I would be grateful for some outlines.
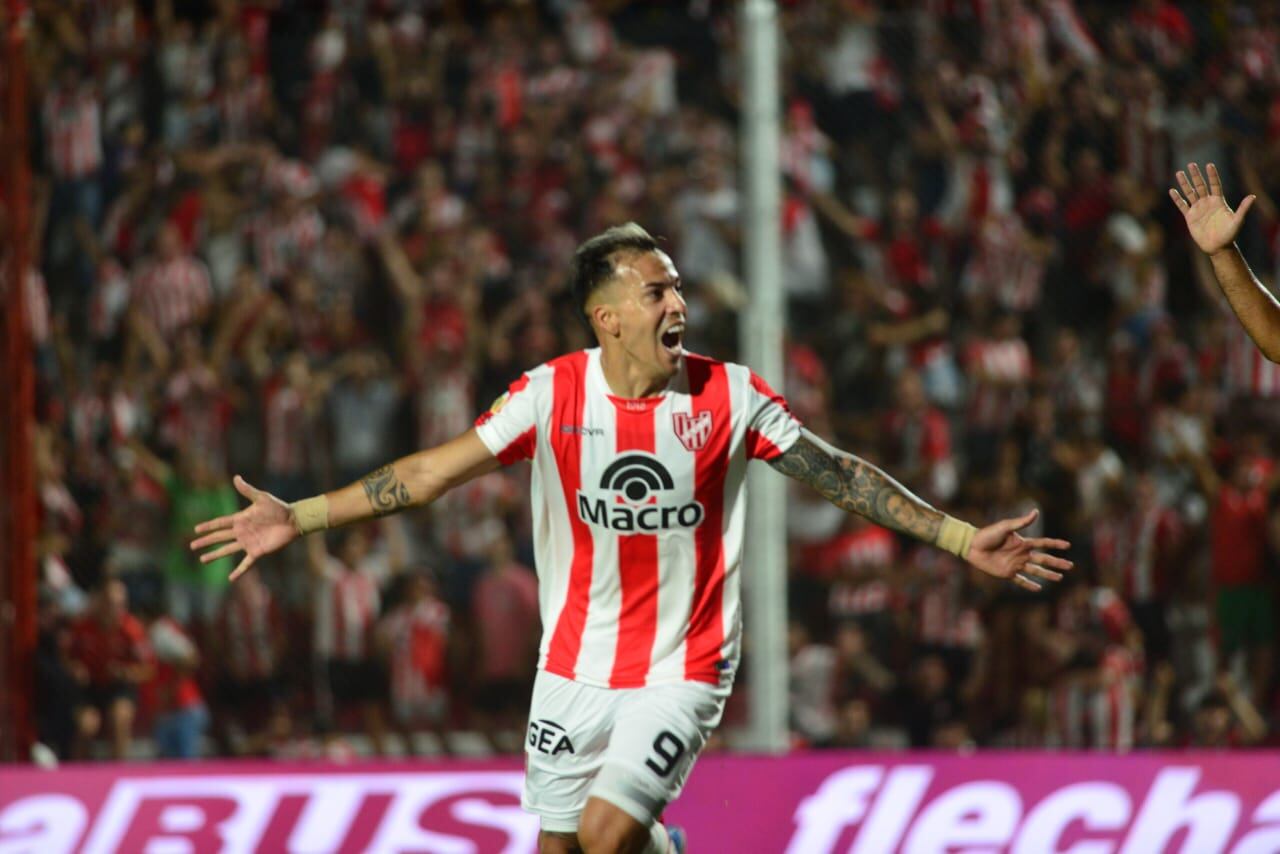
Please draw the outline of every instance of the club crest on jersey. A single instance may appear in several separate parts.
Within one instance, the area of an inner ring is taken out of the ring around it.
[[[579,518],[585,523],[623,533],[652,533],[663,530],[698,527],[705,517],[705,509],[699,501],[680,503],[671,500],[670,495],[676,488],[669,470],[653,455],[645,452],[631,451],[623,454],[607,466],[601,477],[599,489],[605,494],[589,494],[581,490],[577,492]]]
[[[712,433],[712,413],[708,410],[702,410],[695,413],[673,413],[673,425],[674,431],[684,447],[691,452],[700,451],[705,447]]]

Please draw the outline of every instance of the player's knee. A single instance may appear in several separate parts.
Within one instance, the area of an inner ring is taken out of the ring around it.
[[[613,804],[598,798],[591,798],[583,812],[579,823],[578,840],[585,854],[638,854],[646,849],[649,837],[648,829],[629,814]]]

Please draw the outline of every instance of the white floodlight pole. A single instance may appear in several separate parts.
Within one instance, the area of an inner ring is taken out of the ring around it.
[[[742,57],[741,130],[741,186],[746,201],[742,208],[743,263],[750,301],[740,320],[740,351],[744,360],[773,387],[781,389],[783,377],[783,342],[786,308],[781,276],[781,175],[779,167],[779,60],[776,10],[774,0],[744,0],[740,14]],[[786,479],[757,463],[750,470],[748,484],[748,514],[743,585],[750,652],[748,667],[750,710],[748,745],[751,749],[770,752],[785,751],[788,740],[788,694],[786,544]]]

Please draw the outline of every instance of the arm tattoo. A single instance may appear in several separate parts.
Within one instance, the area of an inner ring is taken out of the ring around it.
[[[360,480],[376,516],[383,516],[397,511],[410,504],[410,497],[407,487],[397,478],[392,465],[388,464],[377,469]]]
[[[930,506],[876,466],[855,456],[830,447],[806,433],[786,452],[770,462],[776,470],[812,487],[832,503],[850,512],[856,513],[876,523],[932,544],[935,540],[944,515]]]

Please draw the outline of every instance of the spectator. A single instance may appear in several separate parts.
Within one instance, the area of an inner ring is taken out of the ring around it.
[[[1113,487],[1106,512],[1096,526],[1093,546],[1099,574],[1113,588],[1122,591],[1128,607],[1143,636],[1143,644],[1147,657],[1154,662],[1167,660],[1169,652],[1169,638],[1166,617],[1168,595],[1184,555],[1185,527],[1178,513],[1160,501],[1154,477],[1148,472],[1136,472],[1127,485]]]
[[[70,622],[60,607],[57,595],[42,587],[38,600],[38,634],[35,658],[35,702],[41,713],[37,719],[37,738],[59,758],[65,760],[73,758],[75,749],[81,747],[101,729],[101,718],[97,709],[82,701],[83,687],[75,677],[80,666],[69,657],[72,639]]]
[[[270,584],[222,607],[227,562],[198,567],[186,550],[189,521],[237,506],[219,470],[267,476],[285,496],[364,476],[392,447],[428,445],[465,427],[507,376],[586,341],[563,286],[563,261],[581,233],[632,218],[665,235],[688,281],[690,343],[697,351],[734,359],[743,305],[733,111],[740,97],[733,4],[671,4],[655,18],[678,37],[652,45],[631,2],[604,11],[556,2],[531,17],[468,7],[464,22],[445,4],[339,3],[308,26],[297,5],[110,2],[32,4],[27,31],[35,146],[31,268],[25,279],[38,380],[41,573],[65,620],[103,572],[135,585],[162,566],[175,610],[213,670],[255,697],[266,680],[280,692],[230,710],[213,692],[219,748],[295,756],[352,755],[347,709],[315,733],[282,697],[326,696],[304,643],[286,654],[278,639],[334,636],[300,555],[283,555]],[[914,723],[916,740],[944,745],[1077,743],[1190,743],[1196,708],[1225,668],[1260,709],[1280,709],[1267,594],[1274,582],[1263,464],[1248,487],[1212,484],[1203,466],[1270,456],[1247,424],[1280,425],[1280,373],[1223,313],[1211,272],[1154,193],[1178,164],[1213,159],[1229,184],[1258,197],[1241,241],[1265,283],[1280,266],[1276,13],[1269,5],[1228,0],[1212,22],[1189,3],[929,3],[914,11],[864,1],[781,4],[785,190],[780,224],[792,275],[786,392],[810,425],[880,453],[938,505],[1039,506],[1101,573],[1085,587],[1112,590],[1130,611],[1144,642],[1085,644],[1081,629],[1053,625],[1058,604],[987,588],[899,547],[895,536],[797,504],[788,515],[792,613],[815,639],[854,623],[872,656],[895,675],[930,670],[923,655],[944,659],[949,710]],[[435,566],[460,647],[491,640],[492,545],[501,539],[528,562],[527,475],[515,469],[451,496],[414,527],[413,564]],[[824,744],[904,744],[902,710],[876,695],[831,697]],[[43,656],[53,690],[40,698],[41,723],[65,755],[111,724],[86,701],[79,716],[59,712],[59,629],[49,629]],[[449,671],[449,724],[488,728],[492,682]],[[1094,704],[1109,691],[1144,712],[1130,737],[1093,719]],[[209,618],[256,623],[270,610],[271,629],[247,631],[243,645],[203,642]],[[372,587],[382,587],[391,549],[373,546],[360,563]],[[1248,598],[1249,612],[1216,626],[1206,600]],[[1165,716],[1148,725],[1141,685],[1167,695]],[[501,667],[504,698],[525,671]]]
[[[870,703],[866,699],[855,698],[847,700],[838,707],[835,732],[829,744],[831,747],[861,749],[872,747],[872,727],[873,715]]]
[[[788,633],[790,726],[795,740],[807,745],[822,746],[835,734],[834,684],[835,654],[831,646],[812,642],[809,629],[803,622],[791,620]]]
[[[832,623],[854,622],[867,634],[871,648],[880,656],[887,656],[897,640],[901,617],[907,603],[896,574],[899,547],[896,539],[889,531],[856,518],[846,527],[846,531],[824,547],[825,557],[836,572],[828,589],[827,615]]]
[[[77,758],[88,758],[88,740],[99,734],[91,727],[95,721],[105,728],[110,744],[110,753],[114,759],[121,760],[129,756],[137,707],[138,687],[149,677],[151,670],[146,632],[141,622],[128,610],[128,593],[122,581],[108,576],[102,580],[95,591],[90,609],[72,625],[69,657],[73,675],[83,688],[83,705],[76,713],[80,743],[73,752]]]
[[[1214,689],[1201,700],[1196,710],[1191,731],[1191,746],[1202,749],[1222,749],[1256,744],[1266,733],[1266,723],[1248,698],[1229,674],[1224,673],[1218,679]]]
[[[833,696],[842,710],[849,700],[861,699],[871,703],[873,707],[883,704],[884,699],[897,687],[898,680],[882,660],[877,657],[870,644],[868,635],[856,622],[847,621],[836,625],[833,645],[834,659]]]
[[[1267,492],[1276,485],[1274,472],[1264,481],[1261,476],[1270,466],[1270,461],[1252,459],[1241,452],[1228,462],[1228,478],[1221,478],[1211,463],[1203,455],[1193,460],[1205,494],[1212,500],[1210,527],[1212,579],[1217,590],[1216,620],[1221,639],[1221,653],[1228,666],[1233,666],[1234,656],[1242,653],[1251,691],[1263,693],[1271,683],[1275,615],[1268,588],[1267,535]]]
[[[374,631],[380,607],[378,572],[371,558],[367,531],[362,527],[352,527],[342,533],[338,554],[328,553],[322,537],[312,537],[306,541],[309,567],[314,581],[314,652],[322,664],[326,678],[322,686],[327,696],[320,707],[329,709],[326,723],[332,726],[349,710],[356,711],[375,755],[385,755],[385,699],[387,695],[387,676],[374,648]]]
[[[253,573],[240,578],[221,603],[213,635],[216,688],[217,734],[230,753],[239,754],[262,733],[269,717],[286,698],[285,687],[279,683],[282,675],[279,665],[287,648],[284,616],[271,590],[263,582],[259,574]]]
[[[941,658],[930,654],[918,660],[914,666],[910,680],[903,687],[903,692],[898,704],[902,711],[903,720],[912,748],[942,747],[949,730],[959,723],[962,715],[962,706],[955,692],[954,683]]]
[[[882,435],[890,449],[885,462],[892,466],[904,482],[930,501],[944,504],[954,498],[958,485],[958,474],[953,454],[950,424],[942,411],[928,404],[920,374],[908,368],[898,375],[896,383],[896,406],[888,412],[882,423]]]
[[[163,340],[170,339],[181,329],[202,324],[212,308],[213,294],[207,270],[203,263],[186,252],[178,226],[172,222],[165,222],[156,238],[154,255],[140,265],[133,279],[130,302],[136,323],[144,326],[149,334],[153,334]]]
[[[403,588],[403,600],[381,618],[377,627],[378,639],[390,676],[390,704],[394,722],[405,742],[406,754],[414,753],[413,730],[425,725],[435,734],[443,750],[451,750],[443,732],[449,711],[448,690],[450,633],[450,614],[448,606],[436,595],[433,581],[427,572],[411,571],[401,577]]]
[[[54,178],[49,221],[57,228],[68,219],[83,218],[92,227],[97,225],[103,208],[100,170],[103,164],[101,110],[99,96],[93,83],[84,79],[82,67],[74,58],[66,57],[61,63],[55,84],[47,92],[42,107],[45,152],[49,159],[48,167]]]
[[[161,488],[168,499],[170,539],[164,562],[171,614],[181,622],[200,627],[200,634],[204,633],[217,611],[228,584],[227,578],[234,567],[229,557],[202,564],[187,546],[196,521],[235,512],[237,505],[235,493],[223,473],[214,468],[207,458],[195,451],[182,448],[178,467],[171,466],[136,441],[131,447],[147,475]]]
[[[539,615],[537,578],[533,571],[516,559],[511,541],[505,532],[497,532],[488,555],[488,568],[481,574],[472,591],[472,620],[476,628],[479,665],[476,669],[475,701],[483,730],[496,745],[500,733],[520,733],[527,692],[535,671],[541,627]]]
[[[196,673],[200,665],[200,655],[195,644],[179,623],[167,615],[163,608],[163,596],[158,596],[155,603],[141,610],[146,623],[147,641],[152,657],[152,675],[146,687],[152,701],[154,718],[152,729],[160,757],[189,760],[199,758],[203,751],[201,741],[209,723],[209,714],[196,679]]]
[[[985,676],[983,662],[983,627],[978,607],[980,602],[975,586],[962,565],[949,555],[935,555],[916,548],[909,556],[909,565],[914,577],[913,615],[916,621],[913,630],[918,655],[938,655],[957,682],[960,695],[967,704],[974,700]]]
[[[1007,435],[1025,408],[1032,370],[1031,353],[1020,333],[1021,324],[1017,315],[1005,313],[992,318],[988,334],[971,342],[966,355],[968,374],[972,383],[967,421],[969,429],[968,461],[975,470],[988,470],[994,466],[1000,440]]]
[[[308,360],[301,351],[293,351],[287,357],[281,373],[269,381],[263,389],[264,482],[268,491],[284,500],[295,500],[317,492],[313,474],[318,467],[319,449],[313,439],[318,427],[320,408],[327,385],[327,378],[313,374]]]
[[[401,389],[399,381],[389,373],[385,357],[370,349],[345,355],[335,369],[335,379],[328,396],[328,407],[333,439],[332,459],[336,468],[334,481],[342,484],[353,482],[373,470],[386,455],[388,447],[396,447],[392,425],[400,403]]]

